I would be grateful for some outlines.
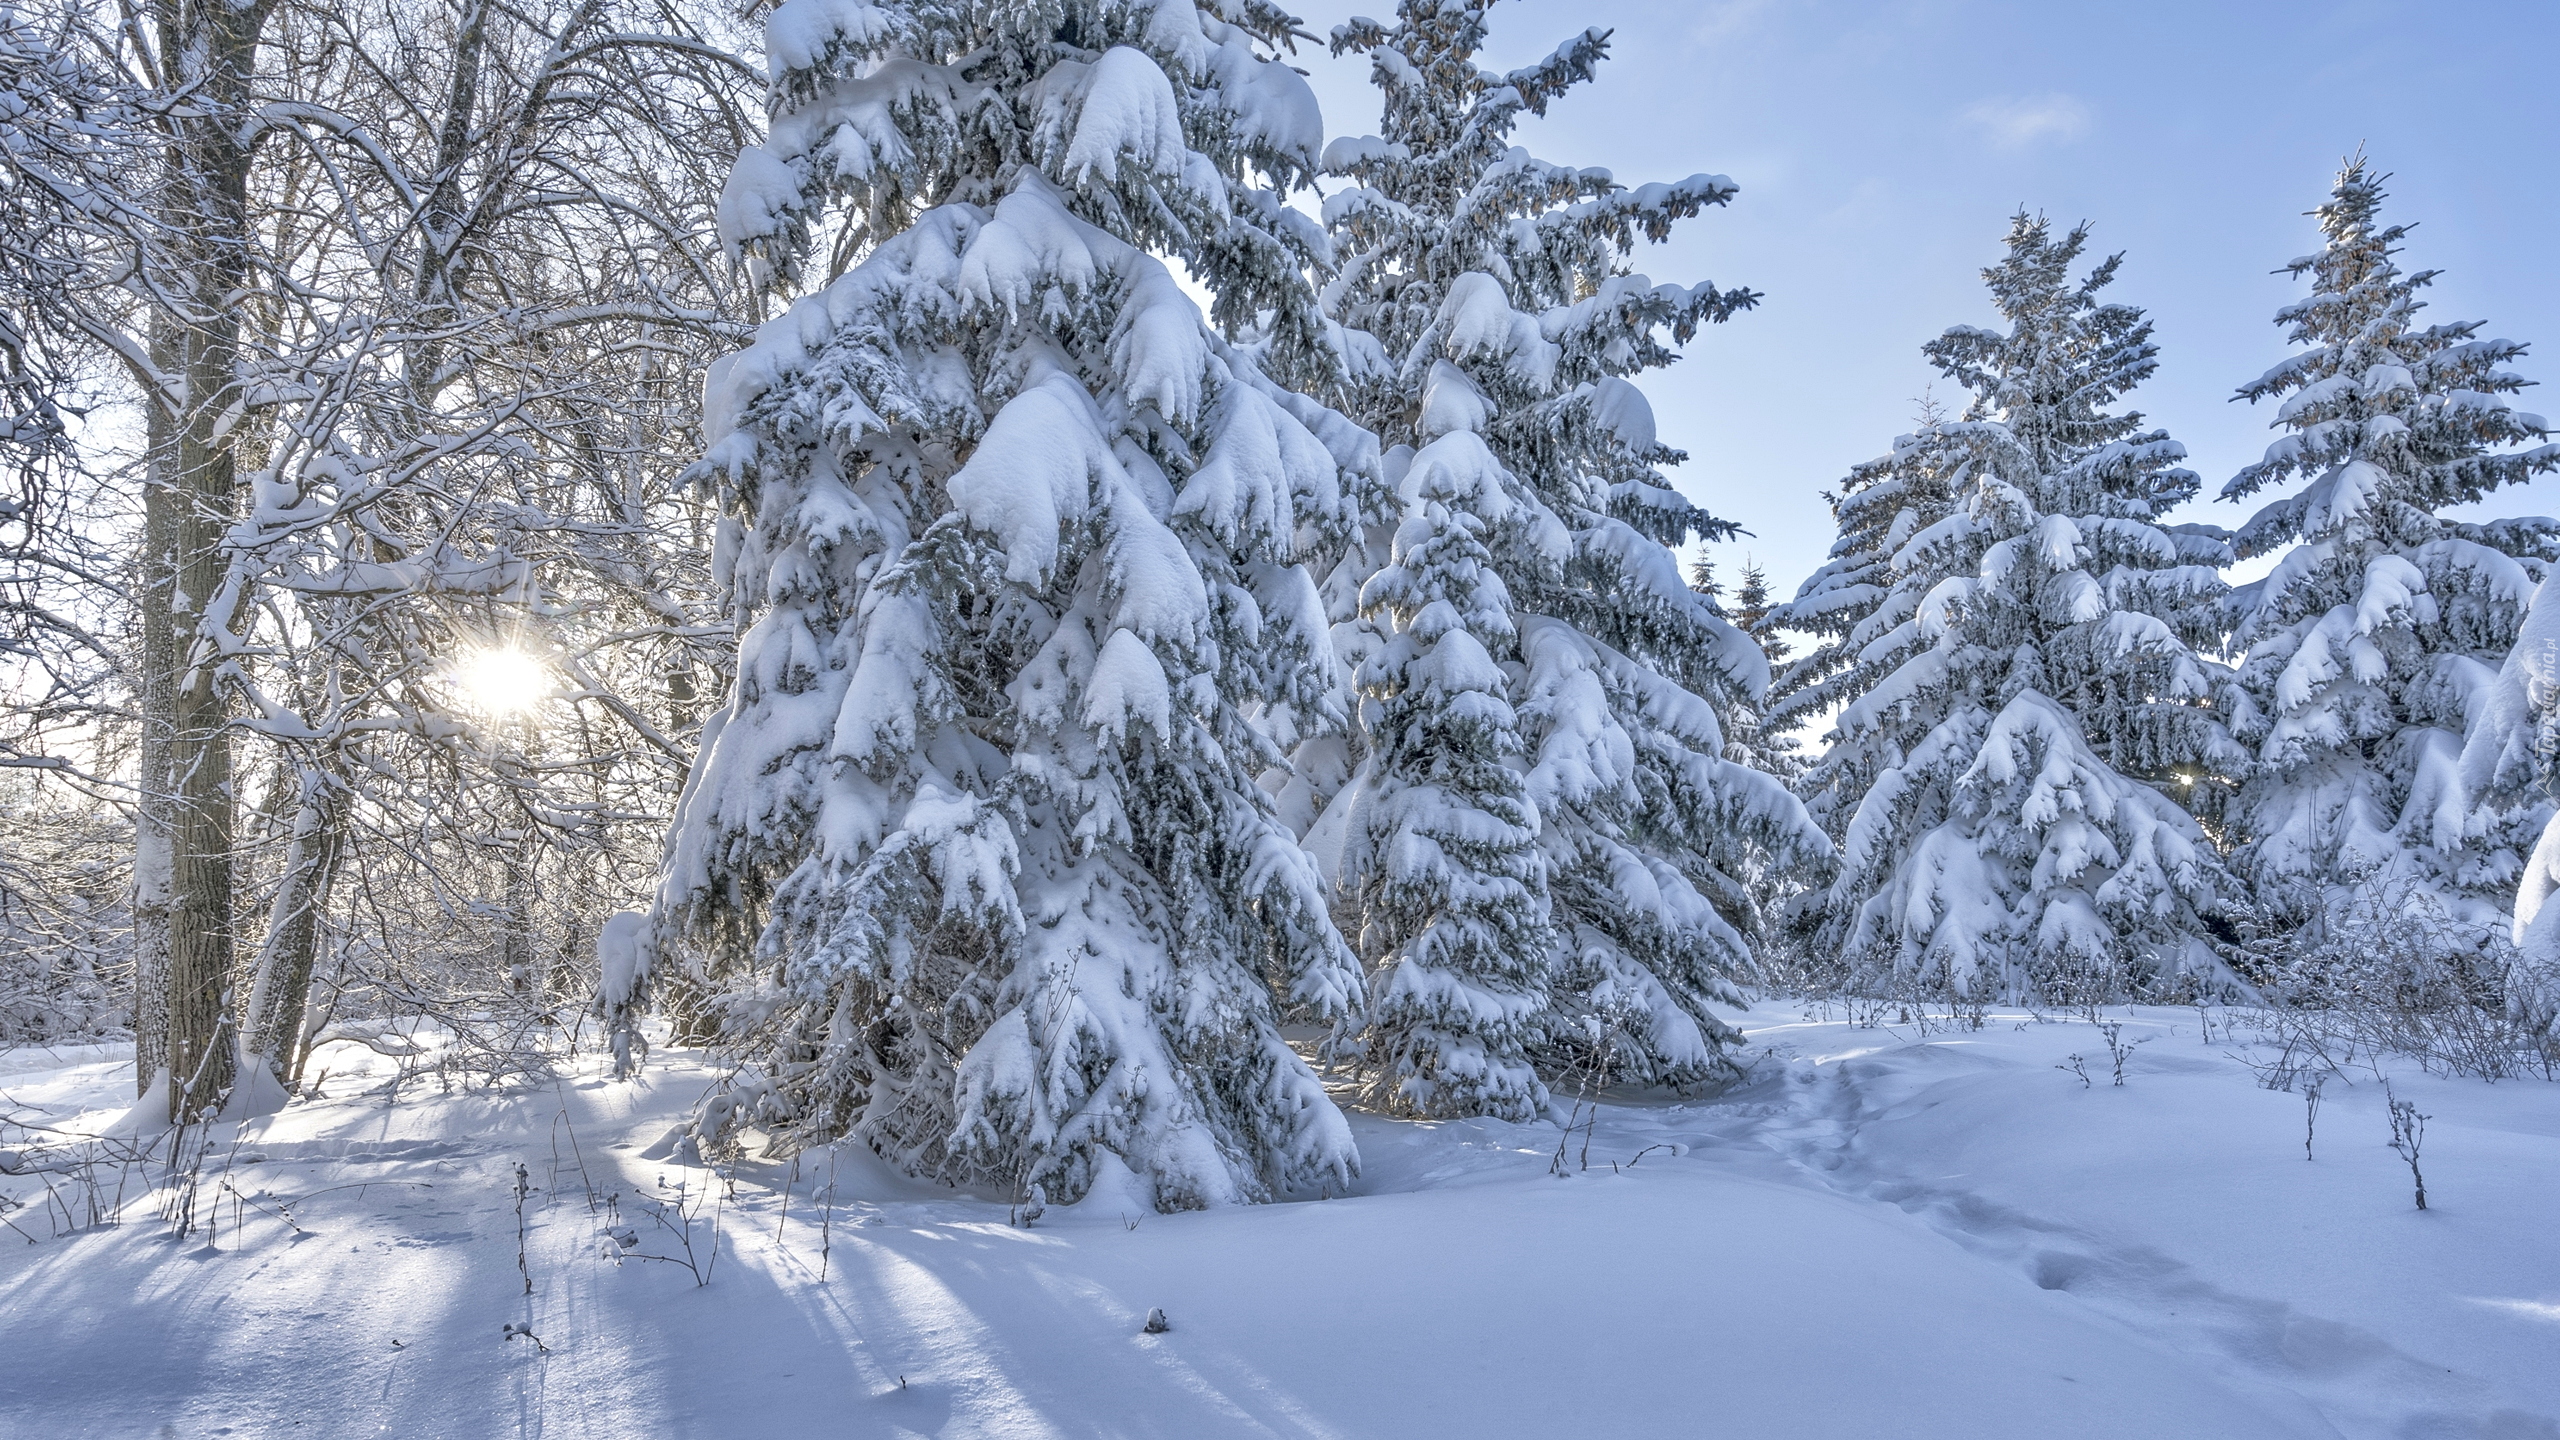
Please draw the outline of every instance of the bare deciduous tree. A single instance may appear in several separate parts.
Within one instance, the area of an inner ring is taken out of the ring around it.
[[[111,29],[60,28],[109,108],[97,129],[125,161],[112,207],[72,208],[43,290],[69,300],[41,329],[115,361],[141,419],[140,495],[89,533],[129,524],[143,540],[125,622],[83,631],[134,699],[136,1078],[183,1120],[230,1094],[237,1065],[289,1084],[314,1031],[306,999],[325,967],[332,1004],[421,1001],[414,967],[369,965],[351,937],[441,914],[493,931],[521,991],[552,988],[534,960],[542,877],[579,878],[545,918],[565,932],[627,893],[688,756],[691,697],[719,672],[725,630],[707,608],[711,518],[675,485],[703,362],[742,333],[710,218],[717,187],[763,79],[688,15],[653,0],[572,0],[527,8],[458,0],[350,4],[130,0]],[[486,651],[530,656],[535,692],[474,703],[460,667]],[[31,761],[114,771],[112,744],[95,725]]]

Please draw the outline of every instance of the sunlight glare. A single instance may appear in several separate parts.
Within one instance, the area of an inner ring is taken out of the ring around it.
[[[465,656],[454,668],[455,682],[473,706],[493,717],[510,717],[530,711],[546,697],[549,687],[549,670],[539,659],[513,647],[482,649]]]

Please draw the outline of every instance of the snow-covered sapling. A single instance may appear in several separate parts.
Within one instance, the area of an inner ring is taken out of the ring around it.
[[[836,1167],[840,1152],[840,1145],[829,1146],[828,1180],[821,1215],[821,1230],[822,1240],[820,1281],[826,1280],[831,1254],[832,1215],[836,1197]]]
[[[653,1219],[662,1227],[676,1236],[684,1251],[683,1256],[661,1255],[634,1250],[632,1257],[684,1266],[694,1277],[698,1287],[707,1286],[716,1265],[720,1242],[720,1207],[716,1202],[711,1223],[709,1255],[704,1257],[697,1254],[691,1233],[701,1196],[681,1178],[671,1185],[662,1174],[657,1180],[661,1195],[647,1204]],[[670,1209],[675,1213],[675,1220],[668,1219]]]
[[[599,1211],[603,1202],[603,1193],[584,1163],[583,1150],[575,1134],[574,1124],[569,1117],[564,1096],[560,1110],[555,1114],[552,1124],[552,1166],[553,1190],[556,1196],[562,1161],[560,1151],[560,1140],[565,1132],[570,1148],[570,1161],[579,1171],[587,1205],[591,1215]]]
[[[285,1225],[297,1236],[308,1233],[291,1216],[292,1201],[279,1199],[264,1191],[257,1195],[251,1195],[241,1191],[226,1178],[220,1181],[220,1189],[233,1198],[235,1243],[241,1226],[240,1210],[244,1206],[258,1210],[262,1214],[278,1220]],[[274,1209],[270,1207],[261,1200],[274,1200]]]
[[[530,1190],[528,1168],[519,1161],[514,1168],[515,1181],[514,1190],[515,1211],[518,1222],[518,1246],[517,1263],[524,1286],[524,1293],[529,1296],[533,1293],[526,1251],[528,1224],[524,1206]]]
[[[791,1188],[799,1177],[800,1161],[798,1156],[794,1156],[781,1191],[777,1220],[776,1239],[777,1248],[781,1245],[786,1225]]]
[[[2421,1211],[2428,1209],[2426,1188],[2419,1163],[2425,1123],[2432,1117],[2419,1112],[2414,1102],[2391,1095],[2386,1085],[2386,1094],[2392,1134],[2390,1146],[2408,1165],[2412,1173],[2416,1208]]]
[[[2107,1046],[2112,1062],[2113,1084],[2118,1087],[2125,1085],[2125,1068],[2136,1047],[2156,1037],[2145,1037],[2129,1042],[2121,1041],[2121,1034],[2123,1027],[2121,1022],[2102,1022],[2098,1026]]]
[[[1162,1308],[1151,1308],[1148,1312],[1143,1325],[1143,1334],[1159,1334],[1168,1332],[1171,1328],[1168,1320]]]
[[[529,1325],[506,1321],[502,1326],[502,1339],[506,1341],[521,1339],[531,1342],[535,1347],[538,1354],[546,1355],[550,1353],[547,1346],[535,1332],[531,1331]]]
[[[1576,1081],[1576,1094],[1549,1170],[1560,1178],[1569,1176],[1565,1158],[1574,1132],[1578,1127],[1583,1135],[1579,1169],[1588,1170],[1589,1149],[1598,1114],[1597,1094],[1611,1084],[1611,1068],[1625,1030],[1613,1015],[1600,1028],[1587,1053],[1576,1057],[1574,1068],[1567,1078]]]
[[[2305,1089],[2304,1094],[2306,1111],[2305,1156],[2307,1162],[2313,1159],[2313,1141],[2316,1130],[2316,1118],[2321,1102],[2325,1077],[2312,1079]]]
[[[184,1125],[171,1132],[167,1175],[161,1188],[160,1216],[171,1226],[173,1238],[185,1239],[197,1230],[197,1198],[209,1144],[204,1125]]]
[[[2080,1079],[2085,1089],[2091,1088],[2092,1082],[2085,1068],[2085,1057],[2076,1052],[2066,1057],[2066,1063],[2058,1064],[2055,1068],[2067,1071]]]

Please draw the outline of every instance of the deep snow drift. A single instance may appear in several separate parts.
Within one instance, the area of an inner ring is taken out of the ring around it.
[[[735,1166],[732,1184],[671,1154],[669,1130],[718,1077],[695,1054],[660,1051],[628,1086],[583,1063],[554,1087],[514,1096],[357,1094],[390,1066],[344,1044],[314,1059],[331,1096],[217,1137],[197,1194],[215,1229],[175,1242],[141,1183],[128,1185],[122,1225],[52,1240],[43,1207],[80,1202],[63,1179],[0,1178],[17,1234],[0,1251],[0,1436],[681,1436],[1970,1436],[2560,1437],[2560,1253],[2548,1240],[2560,1175],[2560,1087],[2389,1077],[2425,1113],[2429,1211],[2416,1212],[2373,1074],[2329,1081],[2306,1162],[2304,1098],[2259,1087],[2239,1046],[2186,1011],[2135,1011],[2123,1086],[2093,1026],[1995,1013],[1981,1031],[1858,1026],[1769,1004],[1741,1018],[1756,1060],[1748,1083],[1705,1101],[1629,1095],[1567,1141],[1560,1180],[1554,1123],[1355,1121],[1366,1172],[1348,1197],[1156,1217],[1094,1199],[1013,1229],[1004,1205],[902,1181],[851,1155],[831,1162]],[[103,1127],[131,1091],[113,1051],[0,1054],[0,1115]],[[698,1287],[678,1227],[652,1209],[689,1207]],[[525,1166],[523,1274],[518,1271],[517,1164]]]

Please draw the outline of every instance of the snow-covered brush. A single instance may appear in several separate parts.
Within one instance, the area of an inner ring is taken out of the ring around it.
[[[162,1146],[176,1144],[178,1132],[166,1131],[127,1136],[94,1136],[67,1130],[24,1112],[0,1116],[0,1220],[32,1244],[39,1239],[10,1215],[39,1208],[53,1238],[120,1223],[128,1194],[156,1195],[149,1172],[161,1162]]]
[[[513,1200],[518,1233],[516,1261],[523,1284],[523,1293],[528,1296],[534,1294],[527,1256],[529,1221],[525,1211],[525,1203],[531,1190],[529,1173],[526,1166],[519,1162],[514,1166]]]
[[[241,1226],[240,1210],[244,1206],[281,1223],[297,1238],[308,1233],[292,1216],[292,1201],[265,1191],[255,1194],[242,1191],[227,1176],[218,1182],[219,1191],[234,1200],[234,1229],[235,1237]]]
[[[2232,960],[2257,989],[2261,1003],[2225,1011],[2226,1038],[2238,1027],[2254,1030],[2276,1053],[2253,1062],[2270,1089],[2291,1090],[2297,1079],[2357,1069],[2382,1077],[2392,1056],[2408,1056],[2430,1073],[2496,1079],[2555,1075],[2560,1049],[2531,1007],[2512,1004],[2510,989],[2521,972],[2514,944],[2459,919],[2431,882],[2403,871],[2358,867],[2310,924],[2292,925],[2264,905],[2242,916]]]
[[[2144,1036],[2128,1042],[2122,1040],[2123,1022],[2101,1022],[2098,1027],[2106,1045],[2112,1064],[2113,1085],[2120,1088],[2126,1084],[2126,1066],[2138,1046],[2148,1043],[2157,1036]]]
[[[1572,1098],[1548,1171],[1561,1179],[1589,1167],[1589,1150],[1599,1115],[1599,1096],[1609,1088],[1627,1036],[1626,1026],[1631,1017],[1626,1011],[1614,1008],[1587,1022],[1587,1041],[1573,1051],[1571,1067],[1559,1078],[1557,1088],[1571,1087]],[[1578,1165],[1569,1171],[1566,1163],[1570,1144],[1577,1128],[1583,1133]]]
[[[2392,1094],[2386,1084],[2386,1099],[2391,1131],[2390,1147],[2403,1159],[2411,1172],[2414,1190],[2415,1208],[2424,1212],[2428,1207],[2427,1191],[2420,1165],[2420,1158],[2426,1122],[2434,1117],[2419,1112],[2415,1103]]]
[[[606,1256],[619,1263],[624,1257],[684,1267],[699,1288],[709,1285],[715,1271],[723,1237],[721,1224],[727,1196],[709,1197],[704,1193],[708,1188],[681,1178],[670,1184],[663,1174],[657,1178],[658,1196],[640,1202],[659,1229],[674,1237],[681,1255],[652,1253],[625,1239],[626,1233],[636,1237],[637,1232],[619,1224],[618,1193],[606,1198],[615,1218],[603,1230],[613,1246]],[[707,1247],[698,1251],[694,1228],[706,1202],[711,1209]]]
[[[54,1045],[116,1039],[128,1033],[131,1011],[129,828],[113,816],[16,772],[0,769],[0,1049],[22,1044]],[[9,747],[0,740],[0,761]]]

